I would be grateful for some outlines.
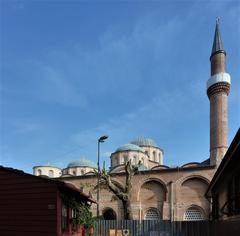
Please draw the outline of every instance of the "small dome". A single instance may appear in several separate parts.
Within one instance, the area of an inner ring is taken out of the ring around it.
[[[139,171],[143,171],[148,170],[150,169],[145,166],[146,165],[141,164],[138,168]]]
[[[142,148],[136,145],[132,144],[126,144],[122,146],[117,149],[116,152],[125,151],[139,151],[144,152]]]
[[[159,147],[155,141],[149,138],[140,137],[136,139],[131,142],[131,144],[132,144],[142,147],[144,146],[145,147],[147,146],[159,148]]]
[[[84,159],[80,159],[82,160],[77,160],[73,161],[68,164],[67,168],[74,167],[89,167],[96,168],[96,166],[92,161]]]

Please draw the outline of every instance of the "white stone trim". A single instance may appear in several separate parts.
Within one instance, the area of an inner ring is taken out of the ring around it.
[[[217,74],[216,74],[210,77],[210,78],[207,82],[207,89],[211,86],[216,83],[222,82],[226,82],[230,84],[231,84],[231,78],[229,74],[227,73],[219,73]]]

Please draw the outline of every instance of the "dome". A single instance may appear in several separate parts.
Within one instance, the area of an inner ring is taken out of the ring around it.
[[[143,146],[147,146],[159,148],[159,147],[155,141],[149,138],[140,137],[138,138],[137,139],[132,141],[131,144],[133,144],[141,147]]]
[[[126,144],[122,146],[117,149],[116,152],[125,151],[139,151],[144,152],[142,148],[136,145],[132,144]]]
[[[92,161],[84,159],[80,159],[82,160],[77,160],[73,161],[68,164],[67,168],[74,167],[89,167],[96,168],[96,166]]]
[[[145,166],[146,165],[141,164],[138,168],[139,171],[145,171],[150,169]]]

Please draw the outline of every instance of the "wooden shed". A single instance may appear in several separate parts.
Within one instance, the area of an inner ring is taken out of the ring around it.
[[[68,235],[80,236],[81,232],[72,232],[71,221],[72,223],[72,210],[65,206],[61,196],[66,193],[71,196],[77,197],[79,201],[90,204],[94,202],[91,198],[73,185],[57,180],[40,177],[25,173],[22,171],[10,168],[0,166],[0,235],[5,236],[70,236]]]
[[[212,220],[238,220],[238,235],[240,235],[240,174],[240,129],[238,129],[237,133],[234,138],[224,157],[213,178],[210,184],[206,193],[207,198],[211,199],[212,207]],[[228,235],[232,235],[228,230]]]

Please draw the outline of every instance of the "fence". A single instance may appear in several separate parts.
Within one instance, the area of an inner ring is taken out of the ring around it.
[[[103,220],[96,223],[94,232],[94,236],[110,236],[110,229],[116,230],[116,235],[121,235],[120,230],[129,229],[129,236],[240,236],[240,220],[236,221],[177,221],[173,222],[167,221],[143,220],[144,221],[134,220]]]

